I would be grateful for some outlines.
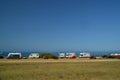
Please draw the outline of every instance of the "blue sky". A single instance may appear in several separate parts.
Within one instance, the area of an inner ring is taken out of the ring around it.
[[[119,37],[120,31],[120,1],[118,0],[0,0],[0,50],[27,51],[109,51],[120,50],[120,35]]]

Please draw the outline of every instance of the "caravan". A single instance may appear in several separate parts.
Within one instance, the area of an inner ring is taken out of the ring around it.
[[[74,53],[66,53],[66,58],[76,58],[76,54]]]
[[[65,53],[59,53],[59,58],[65,58]]]
[[[9,53],[7,57],[9,59],[21,59],[22,58],[22,54],[20,53]]]
[[[29,56],[29,58],[39,58],[39,54],[37,53],[31,53]]]
[[[83,58],[89,58],[90,57],[90,53],[80,53],[80,56],[78,57]]]

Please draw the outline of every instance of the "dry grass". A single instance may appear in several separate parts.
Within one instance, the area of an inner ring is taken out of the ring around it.
[[[83,62],[84,60],[81,62],[74,62],[76,61],[71,62],[68,60],[63,60],[69,62],[61,62],[58,60],[43,60],[42,62],[38,61],[41,59],[29,59],[27,60],[0,60],[0,80],[119,80],[120,78],[120,71],[119,66],[120,62],[115,60],[111,61],[98,61],[98,62],[94,60],[87,62]],[[54,62],[49,62],[49,61],[53,61]],[[31,61],[33,62],[30,62]]]
[[[120,61],[119,59],[96,59],[82,58],[78,58],[76,59],[0,59],[0,63],[20,63],[33,62],[51,62],[49,63],[54,62],[58,62],[56,63],[61,62],[106,62],[107,60],[107,62],[111,61],[109,62],[114,61]]]

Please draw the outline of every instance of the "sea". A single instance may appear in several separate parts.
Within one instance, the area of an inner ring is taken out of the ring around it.
[[[76,54],[75,55],[78,57],[79,56],[81,52],[90,53],[91,56],[100,56],[113,54],[120,53],[120,51],[86,51],[88,52],[84,51],[75,51],[77,52],[71,52]],[[22,52],[19,51],[18,53],[21,53],[23,57],[27,57],[32,53],[40,53],[38,54],[46,53],[50,53],[56,56],[58,56],[60,55],[58,54],[62,52],[24,52],[20,51]],[[15,52],[7,51],[0,51],[0,56],[7,57],[9,53],[13,53]],[[66,53],[68,52],[64,52],[62,53]]]

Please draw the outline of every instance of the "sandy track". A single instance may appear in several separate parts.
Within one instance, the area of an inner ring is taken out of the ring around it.
[[[52,59],[0,59],[0,63],[26,63],[26,62],[30,63],[33,62],[31,63],[38,62],[103,62],[116,61],[120,61],[120,59],[60,59],[56,60]]]

